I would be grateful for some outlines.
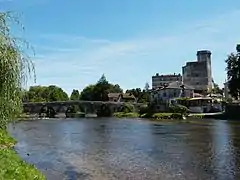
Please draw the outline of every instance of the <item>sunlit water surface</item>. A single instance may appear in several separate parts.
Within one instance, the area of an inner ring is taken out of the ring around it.
[[[132,119],[120,119],[108,118],[104,119],[92,118],[83,119],[47,120],[42,120],[31,122],[22,122],[10,125],[9,128],[10,133],[19,141],[16,147],[17,152],[27,161],[36,165],[46,176],[50,180],[59,180],[63,179],[74,180],[152,180],[227,180],[240,179],[240,123],[235,122],[202,120],[186,123],[156,122],[144,120]]]

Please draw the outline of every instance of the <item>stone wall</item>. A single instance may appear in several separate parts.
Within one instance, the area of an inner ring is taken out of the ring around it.
[[[69,107],[74,106],[78,106],[81,111],[82,112],[86,113],[95,114],[102,106],[103,105],[107,105],[111,110],[111,111],[115,112],[125,103],[121,102],[114,102],[88,101],[67,101],[65,102],[57,102],[37,103],[24,103],[23,106],[23,110],[25,113],[34,114],[38,114],[40,113],[42,108],[46,106],[52,108],[57,114],[62,113],[66,113]],[[131,103],[134,105],[135,109],[139,109],[139,108],[141,105],[141,103]]]
[[[211,91],[212,87],[212,79],[211,56],[211,52],[209,51],[198,51],[197,54],[197,61],[189,62],[187,62],[185,66],[182,67],[183,81],[184,84],[187,84],[195,88],[195,90],[204,91]]]

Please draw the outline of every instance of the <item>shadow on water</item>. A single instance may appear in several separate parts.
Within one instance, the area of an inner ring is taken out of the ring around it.
[[[71,166],[67,166],[65,172],[64,170],[65,179],[68,180],[75,180],[79,179],[84,180],[91,178],[91,175],[84,172],[78,172],[80,171],[76,169],[76,167]]]
[[[119,120],[108,118],[94,119],[70,120],[47,120],[32,122],[22,122],[15,124],[16,128],[10,125],[9,130],[13,136],[17,138],[18,142],[16,149],[25,160],[36,165],[50,180],[58,180],[65,179],[69,180],[88,179],[108,180],[123,179],[146,179],[156,180],[160,179],[193,180],[202,179],[231,180],[240,179],[240,123],[233,123],[225,121],[196,121],[192,123],[155,122],[132,119]]]

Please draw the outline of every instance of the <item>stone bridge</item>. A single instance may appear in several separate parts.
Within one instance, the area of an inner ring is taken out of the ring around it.
[[[69,108],[74,106],[79,108],[81,112],[83,112],[87,114],[96,114],[97,111],[100,110],[103,105],[106,105],[109,109],[110,107],[111,112],[115,112],[119,110],[125,103],[123,102],[112,102],[106,101],[108,102],[98,101],[56,101],[54,102],[35,102],[23,103],[23,111],[26,113],[33,114],[37,114],[41,113],[42,109],[45,107],[50,108],[54,110],[56,114],[62,113],[66,113]],[[130,103],[135,106],[134,107],[138,109],[142,104],[140,103]]]

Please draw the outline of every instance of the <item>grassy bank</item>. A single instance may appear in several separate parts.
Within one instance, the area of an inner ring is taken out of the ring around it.
[[[135,118],[139,117],[139,114],[137,113],[132,112],[128,113],[121,112],[117,112],[113,114],[114,117],[123,118],[123,117],[126,118]]]
[[[179,113],[160,113],[148,114],[146,113],[141,115],[137,113],[131,112],[133,113],[131,113],[118,112],[113,114],[114,117],[123,118],[138,118],[136,117],[145,118],[150,118],[155,120],[166,119],[182,119],[182,115]]]
[[[151,118],[156,120],[165,119],[181,119],[183,118],[181,114],[179,113],[158,113],[150,114],[146,113],[144,114],[143,114],[139,117],[144,118]]]
[[[19,180],[45,180],[45,178],[42,174],[42,173],[37,170],[33,165],[28,164],[21,159],[14,150],[13,147],[15,145],[16,141],[12,138],[9,135],[6,131],[0,130],[0,180],[14,180],[12,179]]]

